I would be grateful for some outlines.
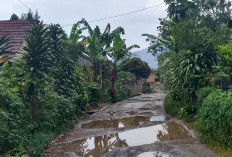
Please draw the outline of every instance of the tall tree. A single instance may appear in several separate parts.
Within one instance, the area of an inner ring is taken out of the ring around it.
[[[19,20],[19,18],[16,14],[12,14],[10,20]]]
[[[149,76],[151,72],[151,70],[147,63],[142,61],[140,58],[127,58],[129,59],[125,59],[119,66],[119,69],[122,71],[131,72],[129,73],[136,74],[134,75],[138,78],[145,78],[149,77]]]
[[[26,44],[23,50],[27,52],[23,57],[26,63],[27,69],[31,73],[27,76],[26,89],[26,94],[27,92],[26,98],[28,101],[32,116],[32,119],[35,120],[37,111],[40,107],[40,103],[39,96],[43,96],[43,91],[42,93],[45,84],[47,75],[45,74],[49,72],[49,66],[51,59],[48,54],[48,46],[47,29],[44,24],[41,21],[39,24],[35,24],[33,25],[31,30],[28,31],[26,36],[25,39]]]
[[[26,13],[22,13],[20,19],[23,20],[39,20],[40,18],[40,17],[37,10],[36,11],[35,13],[31,11],[33,10],[29,9],[30,10]]]

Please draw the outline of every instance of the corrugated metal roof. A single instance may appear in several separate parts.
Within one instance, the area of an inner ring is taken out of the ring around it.
[[[36,20],[8,20],[4,21],[0,21],[0,37],[7,35],[8,38],[10,38],[9,45],[12,47],[8,50],[10,51],[9,57],[12,57],[17,56],[18,53],[20,53],[20,49],[22,48],[24,42],[25,32],[25,31],[30,30],[33,24],[39,22]]]

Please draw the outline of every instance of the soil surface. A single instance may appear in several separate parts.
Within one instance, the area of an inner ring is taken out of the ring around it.
[[[160,91],[157,93],[137,96],[115,104],[106,106],[97,112],[94,113],[85,120],[82,121],[72,130],[63,135],[60,135],[56,140],[52,141],[44,152],[44,157],[71,157],[86,156],[97,157],[101,156],[106,157],[135,157],[133,156],[142,157],[217,157],[217,155],[211,150],[201,143],[193,131],[186,126],[183,122],[164,113],[163,102],[165,96],[164,92]]]

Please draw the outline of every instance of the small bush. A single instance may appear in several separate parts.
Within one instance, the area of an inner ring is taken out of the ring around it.
[[[142,92],[143,94],[147,94],[152,93],[152,89],[149,87],[147,86],[142,88]]]
[[[129,89],[125,88],[119,88],[121,89],[117,89],[116,92],[116,100],[117,102],[120,101],[124,100],[128,98],[130,98],[131,93]]]
[[[133,73],[122,71],[121,70],[118,74],[118,79],[120,80],[120,84],[125,85],[134,85],[136,82],[136,77]]]
[[[208,87],[210,86],[202,88],[197,91],[198,103],[201,104],[202,104],[203,100],[204,99],[210,94],[217,89],[213,87]]]
[[[180,92],[182,91],[176,90],[173,90],[169,91],[165,98],[164,103],[164,107],[165,111],[173,116],[177,116],[180,110],[186,103],[187,102],[185,97],[184,93]]]
[[[188,95],[186,92],[177,90],[172,90],[170,91],[169,91],[165,98],[164,103],[164,108],[167,113],[173,116],[176,116],[182,118],[187,121],[193,121],[196,114],[197,113],[197,109],[198,107],[196,103],[190,103],[188,100]]]
[[[198,123],[200,131],[202,134],[202,139],[204,142],[216,144],[216,145],[226,147],[232,147],[232,95],[232,91],[222,91],[219,90],[212,92],[209,96],[204,99],[203,102],[202,106],[199,111],[198,119]]]
[[[110,104],[111,100],[111,97],[109,93],[109,90],[107,89],[103,90],[102,90],[100,94],[100,101],[103,102],[109,102]]]
[[[88,103],[93,107],[97,107],[98,105],[99,100],[100,102],[100,85],[97,83],[88,83],[87,86],[88,99]]]

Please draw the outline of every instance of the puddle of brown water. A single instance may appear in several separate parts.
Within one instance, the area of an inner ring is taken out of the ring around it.
[[[85,129],[102,128],[118,128],[129,127],[133,127],[138,126],[144,123],[149,121],[149,117],[143,116],[135,116],[133,117],[124,118],[120,119],[104,120],[93,121],[91,122],[82,124],[82,126],[81,127]]]
[[[160,152],[145,152],[140,154],[136,157],[172,157],[170,155]]]
[[[143,112],[140,114],[147,114],[145,115],[150,114],[155,114],[152,112]]]
[[[152,122],[165,121],[165,116],[153,116],[149,118],[150,117],[142,116],[135,116],[133,117],[124,118],[120,119],[104,120],[103,120],[94,121],[87,123],[82,124],[81,128],[87,129],[104,128],[118,128],[129,127],[133,127],[138,126],[146,122]]]
[[[130,115],[134,115],[138,112],[132,111],[128,112],[125,112]]]
[[[151,110],[151,108],[147,108],[143,107],[138,109],[142,110]]]
[[[67,152],[73,152],[77,154],[77,155],[86,156],[91,156],[95,157],[99,156],[104,153],[109,152],[110,148],[119,147],[138,146],[147,144],[151,144],[155,142],[164,141],[171,141],[179,139],[191,138],[186,129],[180,125],[174,122],[169,122],[171,123],[157,125],[148,127],[135,129],[114,134],[95,137],[90,138],[82,140],[75,141],[71,143],[67,143],[62,145],[62,151]]]

